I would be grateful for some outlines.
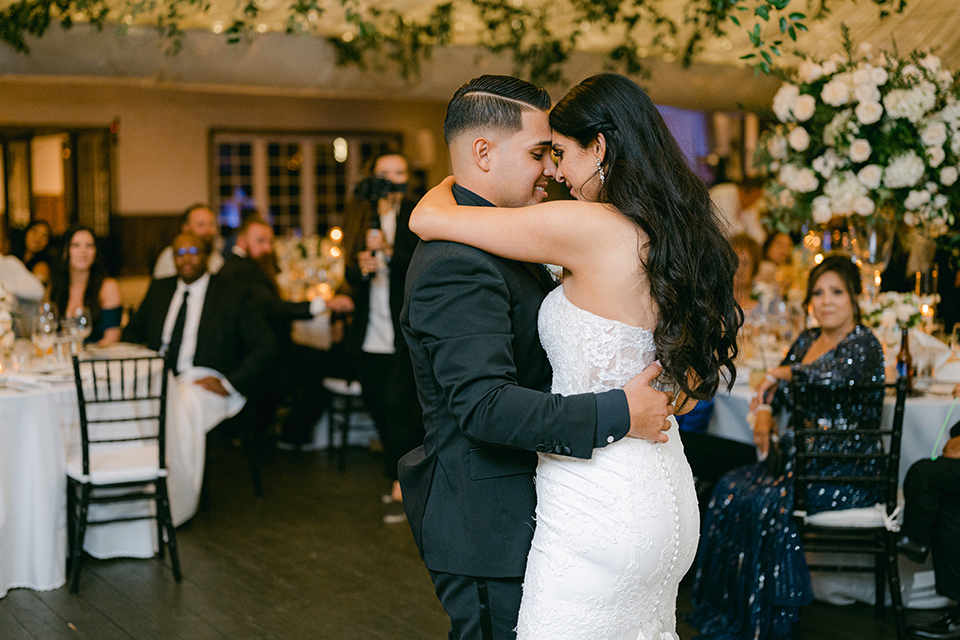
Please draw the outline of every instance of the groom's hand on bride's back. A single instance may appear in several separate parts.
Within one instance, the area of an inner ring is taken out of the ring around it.
[[[623,388],[627,398],[631,424],[627,437],[631,437],[664,443],[668,440],[666,432],[670,426],[668,419],[674,412],[673,393],[660,391],[651,386],[652,381],[662,372],[662,366],[657,362],[650,365],[626,384]]]

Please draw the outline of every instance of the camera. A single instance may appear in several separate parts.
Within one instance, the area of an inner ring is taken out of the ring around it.
[[[407,188],[407,183],[395,183],[387,179],[372,177],[361,180],[354,189],[354,196],[358,199],[375,202],[385,197],[391,193],[405,193]]]

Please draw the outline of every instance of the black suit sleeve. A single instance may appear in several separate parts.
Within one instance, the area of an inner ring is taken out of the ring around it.
[[[580,458],[590,458],[594,445],[597,422],[597,401],[593,393],[563,397],[519,386],[514,356],[510,292],[502,274],[493,261],[478,254],[466,260],[463,254],[441,256],[410,285],[408,308],[409,324],[416,338],[427,351],[439,390],[464,435],[473,442],[531,450],[545,450]]]
[[[154,280],[150,284],[148,290],[137,311],[132,314],[121,335],[121,339],[126,342],[144,344],[155,350],[160,348],[159,341],[163,323],[167,313],[167,305],[161,305],[165,295],[161,288],[175,289],[175,283],[171,285],[167,279]]]
[[[238,336],[243,355],[235,367],[225,375],[232,385],[243,394],[248,396],[255,391],[267,366],[277,350],[275,338],[262,313],[251,304],[238,305],[233,321],[237,323]]]

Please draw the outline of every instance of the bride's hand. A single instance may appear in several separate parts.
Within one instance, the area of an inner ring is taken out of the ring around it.
[[[658,362],[649,366],[622,387],[627,397],[631,424],[627,436],[662,443],[668,442],[668,438],[665,432],[670,428],[669,416],[674,413],[673,394],[660,391],[652,387],[651,383],[662,371],[662,367]]]
[[[452,193],[452,188],[455,183],[454,176],[448,176],[439,184],[428,191],[420,200],[411,214],[409,228],[423,240],[435,239],[435,224],[440,210],[457,206]]]

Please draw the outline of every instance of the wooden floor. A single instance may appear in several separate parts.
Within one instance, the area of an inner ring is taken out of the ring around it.
[[[406,524],[383,525],[381,495],[386,490],[378,456],[362,450],[351,450],[346,471],[339,474],[323,453],[270,453],[264,471],[265,499],[254,499],[243,457],[225,441],[218,441],[210,452],[209,475],[210,501],[192,521],[177,530],[184,580],[177,586],[167,565],[154,560],[86,560],[79,595],[71,597],[66,588],[45,592],[16,589],[0,600],[0,639],[158,639],[272,639],[411,640],[447,638],[447,620],[433,593],[430,579],[418,556]],[[836,607],[817,602],[802,611],[801,640],[895,640],[890,612],[885,621],[875,621],[871,606]],[[689,611],[689,585],[681,585],[679,614]],[[697,632],[680,622],[678,632],[682,640],[693,638]],[[927,620],[937,612],[922,612]]]

